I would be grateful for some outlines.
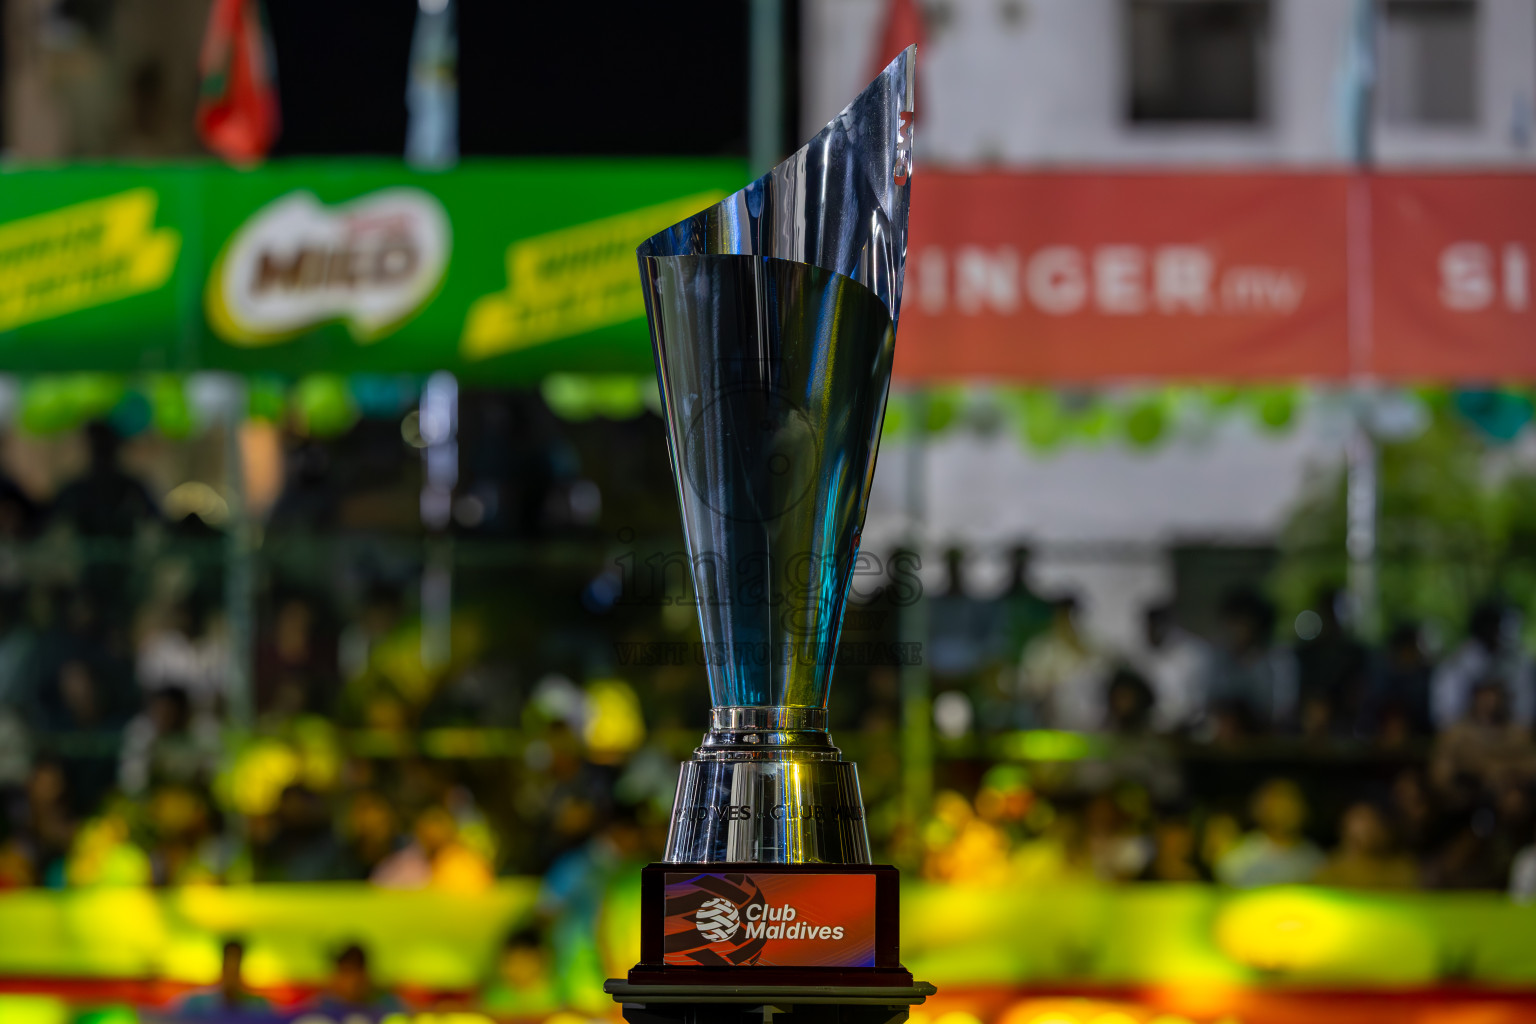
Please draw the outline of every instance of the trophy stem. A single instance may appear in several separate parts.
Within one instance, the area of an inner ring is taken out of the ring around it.
[[[770,706],[717,706],[712,709],[710,728],[694,755],[697,760],[837,760],[840,756],[827,731],[827,712],[821,708]]]

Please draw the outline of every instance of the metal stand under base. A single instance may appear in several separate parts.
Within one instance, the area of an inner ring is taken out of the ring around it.
[[[937,990],[923,981],[908,987],[816,986],[637,985],[621,979],[609,979],[603,989],[621,1004],[624,1019],[631,1024],[832,1024],[904,1024],[912,1006],[922,1003]]]

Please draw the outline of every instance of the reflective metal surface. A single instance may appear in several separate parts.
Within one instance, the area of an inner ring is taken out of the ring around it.
[[[910,171],[910,114],[915,50],[910,47],[811,142],[747,188],[642,243],[639,253],[675,478],[694,570],[714,704],[825,707],[846,593],[862,526],[888,386],[905,259]]]
[[[717,760],[684,762],[665,855],[667,861],[677,863],[801,863],[864,864],[871,859],[855,764],[843,761],[785,760],[765,761]]]
[[[891,367],[894,337],[887,310],[873,294],[854,282],[816,266],[748,256],[679,256],[654,261],[653,331],[667,406],[669,443],[699,605],[712,698],[717,705],[825,707],[846,594],[857,550]]]
[[[755,707],[745,706],[725,706],[712,708],[710,729],[695,754],[695,760],[766,760],[792,758],[803,760],[837,760],[840,755],[826,730],[826,710],[778,706]]]
[[[889,310],[893,323],[898,319],[906,251],[911,167],[911,140],[916,46],[903,52],[817,136],[767,174],[720,203],[648,239],[638,249],[643,271],[647,260],[684,255],[755,255],[814,265],[848,277],[874,292]]]
[[[909,48],[811,142],[744,190],[644,242],[638,251],[668,431],[669,448],[699,606],[714,713],[711,731],[682,775],[668,847],[669,861],[869,862],[856,774],[825,735],[825,711],[849,582],[857,555],[890,379],[906,252],[914,49]]]

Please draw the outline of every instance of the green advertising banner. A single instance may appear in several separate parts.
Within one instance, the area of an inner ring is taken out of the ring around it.
[[[52,168],[0,173],[0,372],[175,372],[212,369],[293,374],[318,371],[388,373],[449,369],[472,381],[518,383],[556,372],[649,374],[652,365],[633,248],[645,237],[718,200],[744,183],[745,167],[730,160],[520,160],[471,162],[444,172],[418,173],[391,161],[284,161],[245,171],[215,165]]]

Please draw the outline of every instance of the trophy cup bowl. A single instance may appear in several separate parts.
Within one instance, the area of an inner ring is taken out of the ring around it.
[[[846,596],[858,550],[889,385],[906,250],[914,48],[909,48],[808,144],[740,192],[647,240],[638,250],[674,475],[698,604],[712,703],[710,728],[693,759],[683,766],[664,860],[678,863],[868,864],[870,853],[855,765],[842,759],[827,731],[827,704]]]
[[[710,729],[681,773],[664,860],[642,870],[641,959],[625,979],[606,984],[632,1024],[760,1020],[791,1008],[805,1024],[899,1021],[934,988],[914,982],[899,960],[897,870],[872,861],[856,768],[842,758],[827,732],[828,695],[850,579],[856,562],[889,385],[906,250],[914,49],[910,47],[807,145],[740,192],[643,242],[638,251],[674,475],[697,601],[712,702]]]

